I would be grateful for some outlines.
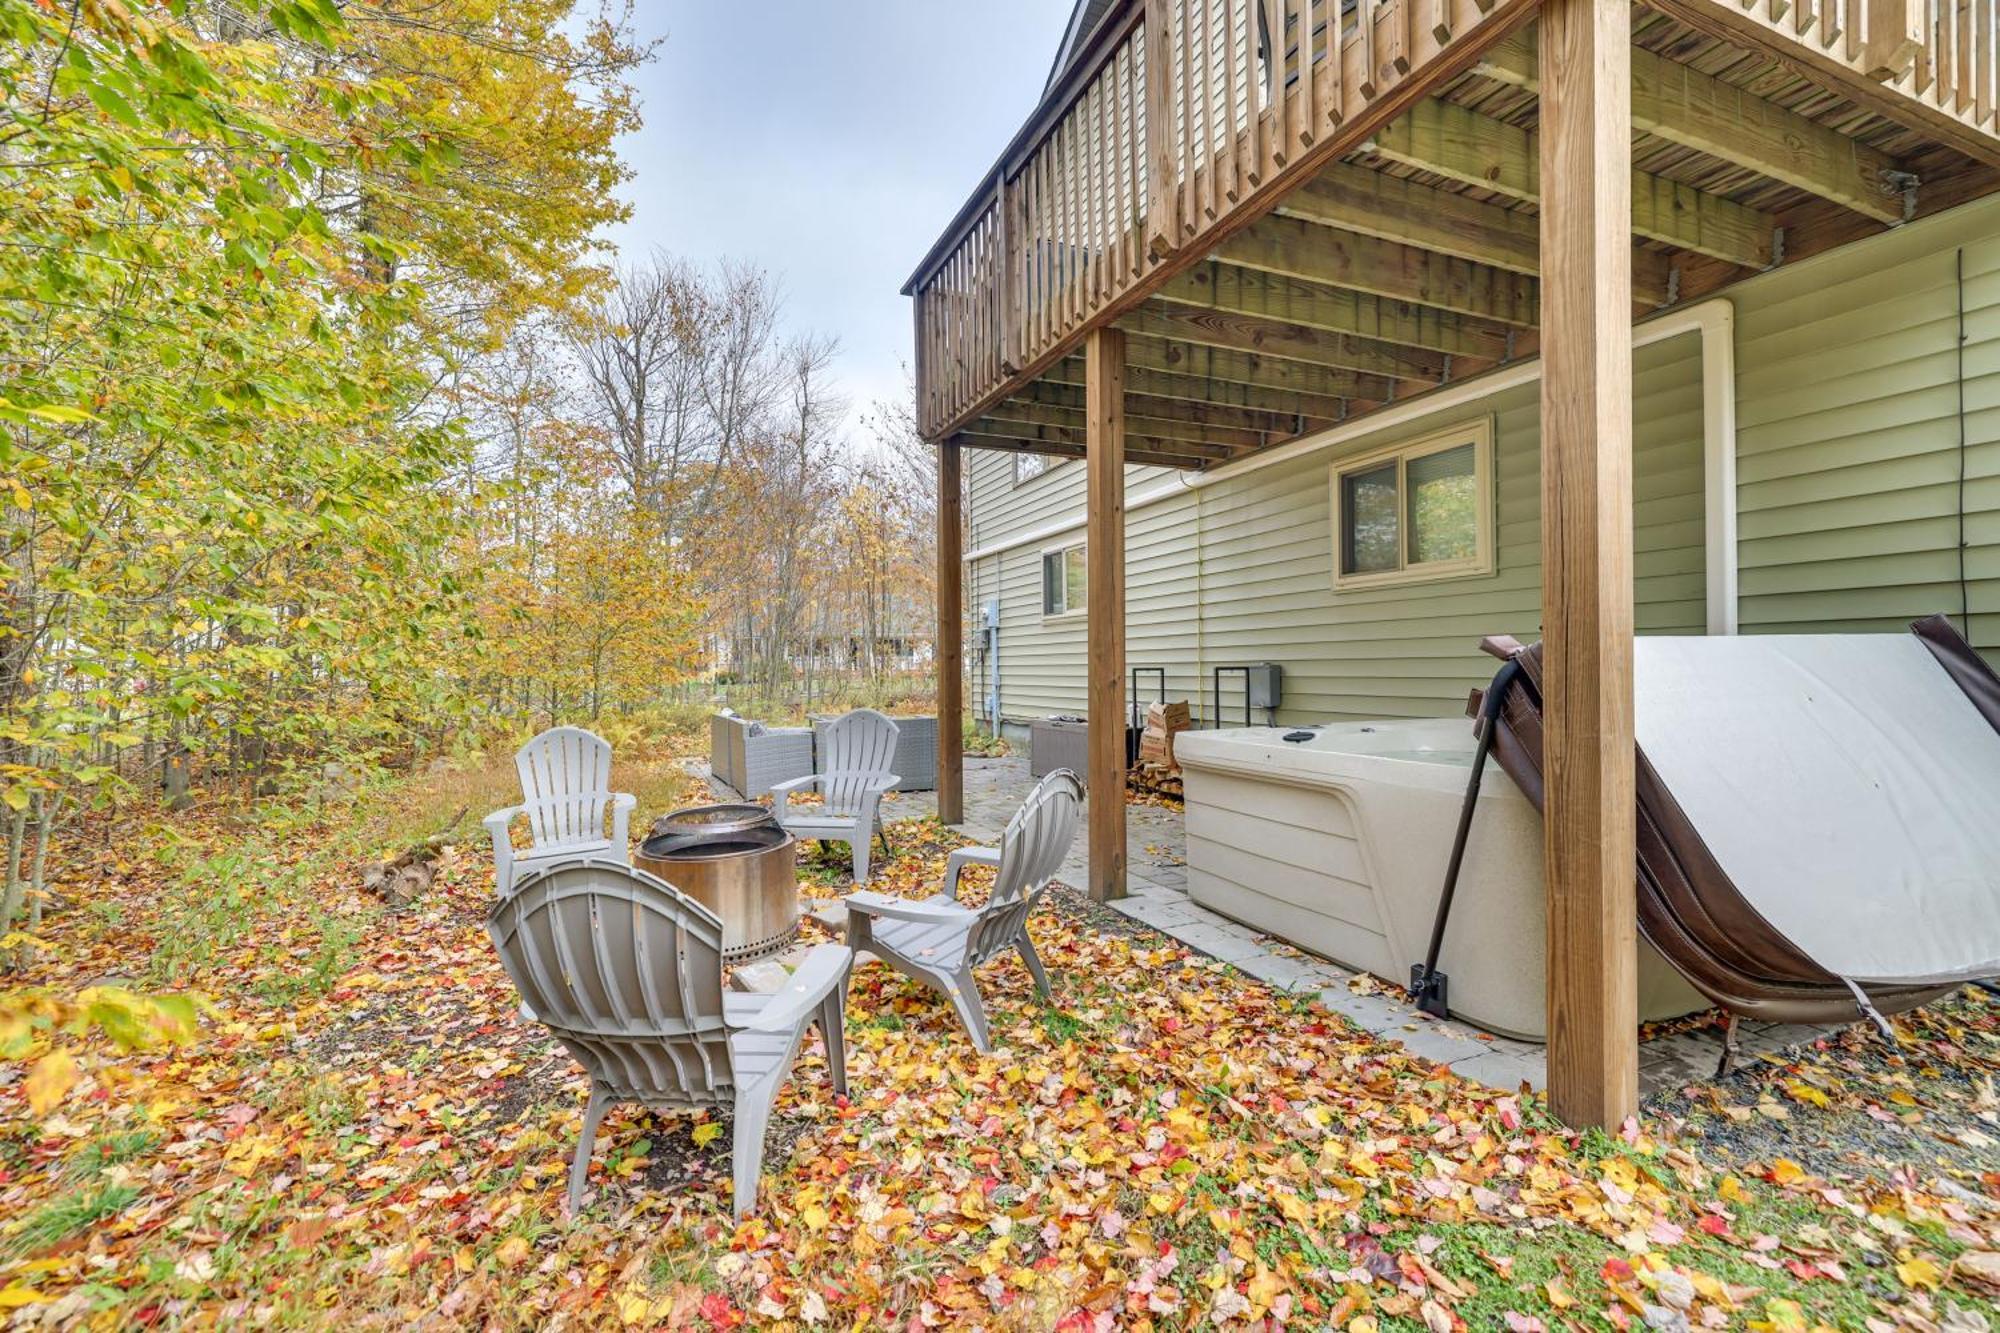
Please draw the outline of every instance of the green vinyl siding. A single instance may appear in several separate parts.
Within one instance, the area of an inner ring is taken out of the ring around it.
[[[1491,674],[1491,661],[1476,650],[1479,637],[1496,632],[1535,637],[1539,621],[1538,387],[1532,383],[1509,388],[1483,402],[1203,489],[1204,654],[1208,666],[1269,660],[1284,665],[1286,721],[1450,714],[1462,708],[1469,689]],[[1481,412],[1495,421],[1495,574],[1367,589],[1333,590],[1329,470],[1334,460],[1417,438]],[[1642,411],[1636,414],[1635,509],[1639,625],[1644,629],[1700,632],[1705,622],[1704,595],[1699,338],[1691,333],[1638,351],[1635,374]]]
[[[1969,599],[1973,642],[1990,656],[2000,647],[2000,201],[1986,201],[1746,284],[1737,305],[1740,616],[1744,632],[1884,632],[1931,612],[1957,614]],[[1963,456],[1960,449],[1959,258],[1963,249]],[[1965,586],[1959,582],[1959,476],[1965,470]]]
[[[1079,460],[1052,458],[1046,471],[1017,485],[1014,481],[1015,455],[1005,451],[969,449],[965,453],[969,490],[966,524],[969,546],[975,549],[1001,542],[1029,530],[1044,527],[1055,521],[1073,519],[1078,526],[1082,525],[1086,486],[1086,473]],[[1174,474],[1171,469],[1134,465],[1126,468],[1127,494]]]

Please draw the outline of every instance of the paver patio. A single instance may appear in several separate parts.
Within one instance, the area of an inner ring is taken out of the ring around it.
[[[1187,893],[1185,828],[1182,812],[1164,805],[1127,804],[1128,896],[1108,906],[1277,990],[1316,993],[1324,1004],[1365,1030],[1394,1038],[1413,1052],[1491,1087],[1545,1086],[1543,1046],[1489,1032],[1455,1020],[1440,1021],[1418,1011],[1398,987],[1306,953],[1194,902]],[[975,841],[994,844],[1033,783],[1025,757],[965,760],[964,821],[958,827]],[[1712,1030],[1663,1034],[1642,1044],[1640,1058],[1641,1093],[1646,1097],[1712,1078],[1721,1052]],[[1833,1030],[1814,1026],[1745,1022],[1737,1034],[1744,1059],[1784,1050]],[[917,792],[897,795],[886,810],[891,821],[935,815],[935,793]],[[1067,885],[1086,883],[1088,807],[1060,876]]]

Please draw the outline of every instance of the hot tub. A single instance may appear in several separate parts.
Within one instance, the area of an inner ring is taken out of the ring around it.
[[[1475,747],[1469,719],[1451,718],[1325,725],[1300,744],[1280,739],[1293,728],[1256,727],[1185,732],[1176,738],[1176,756],[1184,771],[1189,892],[1199,904],[1335,962],[1404,985],[1427,945]],[[1496,765],[1488,766],[1440,961],[1454,1015],[1487,1030],[1538,1041],[1545,1039],[1543,826],[1540,815]],[[1640,940],[1638,973],[1640,1017],[1655,1020],[1697,1011],[1707,1004],[1656,951]]]

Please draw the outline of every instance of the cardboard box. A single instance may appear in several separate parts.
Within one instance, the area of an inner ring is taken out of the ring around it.
[[[1173,750],[1173,736],[1191,727],[1191,717],[1188,703],[1184,700],[1152,704],[1147,708],[1145,726],[1140,739],[1138,757],[1141,763],[1177,770],[1178,766]]]

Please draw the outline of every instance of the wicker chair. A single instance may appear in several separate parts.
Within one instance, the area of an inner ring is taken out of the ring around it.
[[[711,774],[747,800],[769,793],[777,784],[814,772],[814,738],[809,728],[774,728],[726,712],[711,716]]]

